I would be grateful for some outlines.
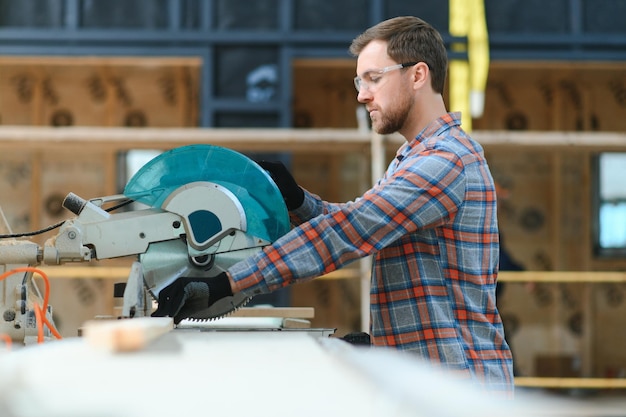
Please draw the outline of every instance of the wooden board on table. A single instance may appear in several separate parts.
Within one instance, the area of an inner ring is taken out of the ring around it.
[[[148,345],[151,341],[173,329],[173,319],[168,317],[141,317],[139,318],[116,320],[93,320],[86,322],[83,328],[83,335],[89,345],[113,352],[124,352],[141,350]]]

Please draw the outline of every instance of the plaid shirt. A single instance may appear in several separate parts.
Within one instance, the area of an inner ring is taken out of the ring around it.
[[[466,135],[460,127],[460,114],[450,113],[428,125],[414,140],[402,145],[383,178],[360,198],[346,204],[331,204],[308,192],[303,205],[291,213],[292,221],[297,227],[258,254],[229,268],[236,290],[252,295],[267,292],[328,273],[362,257],[374,255],[370,298],[371,332],[373,345],[390,346],[414,353],[478,381],[492,390],[513,393],[512,355],[504,338],[504,331],[496,305],[495,292],[499,249],[495,187],[481,146]]]

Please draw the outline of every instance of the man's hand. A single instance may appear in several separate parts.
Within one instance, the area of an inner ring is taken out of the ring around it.
[[[289,210],[294,210],[301,206],[304,200],[304,192],[301,187],[299,187],[291,174],[282,162],[278,161],[274,162],[266,161],[261,161],[257,163],[268,172],[278,187]]]
[[[196,312],[206,309],[220,299],[233,294],[227,274],[223,272],[212,278],[200,277],[181,277],[177,279],[171,284],[161,290],[158,296],[158,309],[152,313],[152,317],[159,317],[168,316],[174,318],[174,323],[178,324],[184,319],[190,317]]]

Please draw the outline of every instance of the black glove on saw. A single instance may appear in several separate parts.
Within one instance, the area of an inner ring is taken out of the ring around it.
[[[233,294],[227,274],[223,272],[214,277],[181,277],[177,279],[171,284],[161,290],[158,295],[158,308],[152,314],[153,317],[159,317],[168,316],[174,318],[174,323],[178,324],[184,319],[190,317],[196,312],[206,309],[220,299]]]
[[[291,174],[282,162],[278,161],[274,162],[265,161],[261,161],[257,163],[268,172],[278,187],[289,210],[294,210],[301,206],[304,200],[304,192],[301,187],[299,187]]]

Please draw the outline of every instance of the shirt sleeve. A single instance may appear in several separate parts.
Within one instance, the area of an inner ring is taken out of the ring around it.
[[[294,283],[311,279],[340,268],[360,258],[373,254],[401,237],[418,229],[438,226],[452,219],[463,200],[465,189],[464,171],[461,159],[453,153],[443,150],[432,149],[404,159],[371,189],[356,201],[342,204],[327,204],[318,197],[307,192],[304,204],[294,214],[303,219],[310,218],[255,255],[232,266],[228,271],[235,284],[234,291],[251,295],[269,292]]]

